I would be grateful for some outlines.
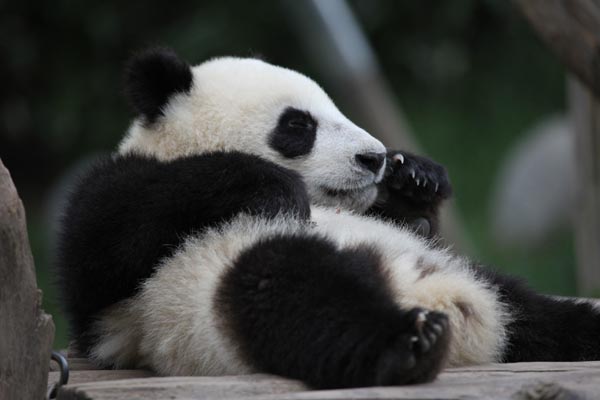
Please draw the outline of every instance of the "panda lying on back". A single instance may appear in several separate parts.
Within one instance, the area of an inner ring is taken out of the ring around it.
[[[64,304],[78,349],[103,366],[122,368],[148,367],[164,375],[218,375],[266,372],[298,379],[318,388],[403,384],[430,381],[444,367],[502,361],[600,360],[600,314],[590,305],[536,294],[518,281],[489,271],[434,245],[405,226],[425,220],[425,233],[435,234],[437,208],[451,191],[443,168],[429,160],[403,152],[387,152],[382,144],[343,116],[319,86],[301,74],[254,59],[216,58],[192,68],[167,49],[156,49],[134,56],[127,71],[127,92],[138,115],[115,156],[99,161],[77,184],[65,211],[60,239],[58,270]]]

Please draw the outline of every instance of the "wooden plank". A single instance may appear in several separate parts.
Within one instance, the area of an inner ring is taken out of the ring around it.
[[[559,372],[578,371],[582,370],[591,371],[600,371],[600,361],[587,361],[585,362],[532,362],[510,363],[494,363],[483,365],[477,365],[465,367],[454,368],[450,368],[444,371],[444,374],[453,374],[491,372],[500,372],[517,373],[529,372],[536,373]]]
[[[277,396],[256,396],[253,400],[305,400],[328,399],[334,400],[349,399],[430,399],[434,398],[451,399],[463,399],[467,398],[480,399],[588,399],[596,398],[600,390],[600,363],[595,362],[585,366],[567,365],[576,363],[561,363],[555,366],[550,363],[528,363],[485,366],[480,369],[472,367],[444,371],[435,382],[428,384],[398,387],[368,388],[293,393]]]
[[[600,2],[596,0],[514,0],[541,38],[546,44],[574,74],[580,78],[596,95],[600,97]]]
[[[576,210],[575,237],[575,245],[578,262],[577,275],[577,281],[580,294],[600,296],[600,153],[600,101],[584,86],[575,78],[569,78],[568,89],[571,117],[575,132],[576,148],[578,164],[577,171],[579,190],[578,206]]]
[[[61,390],[58,399],[83,399],[106,400],[135,399],[158,399],[167,398],[177,400],[196,398],[209,399],[252,399],[256,400],[331,399],[429,399],[433,398],[456,399],[472,398],[485,399],[554,399],[565,398],[572,399],[595,398],[600,391],[600,362],[583,362],[579,363],[565,362],[556,363],[536,362],[534,363],[496,364],[449,369],[442,373],[436,381],[429,384],[398,387],[368,388],[322,391],[310,391],[299,382],[262,374],[254,375],[215,377],[179,377],[136,379],[70,384]],[[94,379],[93,374],[104,374],[108,371],[86,371],[87,376],[81,375],[80,379]]]
[[[48,366],[54,334],[54,325],[51,317],[41,310],[41,291],[37,288],[34,265],[27,234],[24,209],[8,171],[0,161],[0,340],[0,399],[41,399],[45,396],[48,374]]]
[[[600,377],[597,372],[586,374],[582,373],[572,374],[563,377],[563,381],[555,382],[555,376],[533,377],[509,377],[499,378],[470,375],[461,379],[450,380],[442,378],[432,384],[397,387],[366,388],[326,391],[320,391],[293,393],[277,396],[255,396],[251,400],[297,400],[388,399],[475,399],[536,400],[567,399],[571,400],[596,399],[599,392]]]
[[[130,399],[145,399],[150,400],[167,398],[176,400],[193,398],[212,399],[243,398],[259,395],[269,395],[274,394],[278,396],[287,393],[308,390],[305,386],[299,382],[262,374],[253,375],[212,377],[172,377],[118,380],[68,385],[60,390],[58,400],[91,399],[105,400]]]
[[[70,371],[69,378],[69,385],[76,385],[84,383],[132,379],[138,379],[154,377],[157,375],[152,372],[147,370],[92,370]],[[59,371],[50,371],[48,378],[48,388],[59,381],[60,375]]]

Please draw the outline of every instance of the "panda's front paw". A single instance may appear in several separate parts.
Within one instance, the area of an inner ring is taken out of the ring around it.
[[[427,382],[433,380],[444,366],[447,355],[450,336],[449,322],[445,314],[420,308],[414,308],[406,313],[406,331],[401,334],[397,338],[380,358],[377,364],[377,385],[389,385],[406,384]]]
[[[438,203],[451,196],[452,191],[448,175],[444,167],[428,158],[415,155],[408,152],[400,151],[388,151],[384,184],[391,192],[416,202],[423,203]]]

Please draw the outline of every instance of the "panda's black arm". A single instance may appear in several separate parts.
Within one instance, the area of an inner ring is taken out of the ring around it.
[[[517,278],[507,276],[482,266],[473,266],[475,273],[496,287],[503,302],[507,305],[512,318],[507,327],[508,337],[508,344],[503,357],[503,362],[552,361],[575,361],[600,360],[600,310],[588,302],[550,297],[537,293]]]
[[[368,212],[384,218],[388,218],[400,224],[411,226],[419,233],[427,237],[435,236],[439,230],[438,217],[439,209],[443,201],[451,196],[452,191],[447,172],[444,167],[430,159],[404,151],[394,150],[388,150],[386,160],[386,171],[383,181],[378,185],[379,192],[377,200]]]
[[[254,156],[237,153],[215,153],[163,162],[150,158],[132,155],[107,157],[97,162],[76,185],[65,209],[59,241],[57,271],[67,313],[70,317],[74,336],[79,338],[81,347],[94,338],[77,337],[84,333],[95,314],[106,307],[135,294],[140,283],[151,275],[161,259],[171,254],[189,234],[223,222],[242,212],[272,216],[282,213],[294,213],[307,220],[310,215],[310,203],[302,179],[296,173]]]

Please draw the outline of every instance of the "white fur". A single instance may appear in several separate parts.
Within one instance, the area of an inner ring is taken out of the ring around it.
[[[311,79],[294,71],[272,65],[256,59],[219,58],[201,64],[193,68],[193,85],[189,94],[178,94],[172,97],[164,110],[164,116],[150,126],[145,126],[141,120],[135,120],[119,148],[120,153],[130,152],[154,156],[162,160],[220,150],[236,150],[257,155],[292,169],[300,173],[308,185],[314,203],[364,210],[374,201],[376,194],[374,184],[382,179],[383,168],[375,175],[356,164],[355,155],[371,152],[380,153],[386,152],[383,144],[354,124],[341,113],[323,90]],[[310,154],[293,159],[285,158],[267,144],[269,136],[276,126],[279,116],[288,107],[293,107],[310,113],[318,122],[316,141]],[[322,188],[350,190],[363,189],[350,197],[330,198]]]
[[[476,279],[469,271],[464,260],[453,256],[447,251],[432,248],[405,229],[377,220],[327,208],[313,208],[313,225],[303,224],[292,218],[280,218],[269,220],[242,215],[218,229],[212,229],[202,235],[190,237],[176,254],[163,262],[153,277],[145,282],[140,292],[134,299],[123,302],[106,313],[99,324],[103,336],[93,352],[101,362],[115,362],[120,366],[137,367],[148,366],[162,374],[205,375],[241,374],[252,372],[252,368],[244,362],[235,345],[219,322],[222,317],[215,309],[215,291],[223,274],[234,262],[239,254],[262,239],[277,235],[303,235],[316,233],[328,238],[342,248],[367,244],[378,250],[391,277],[396,300],[402,308],[422,307],[447,313],[453,333],[448,364],[454,366],[499,361],[505,344],[507,315],[494,290]],[[438,266],[439,270],[421,279],[418,263],[423,261]],[[473,314],[466,318],[457,306],[457,301],[469,307]]]

